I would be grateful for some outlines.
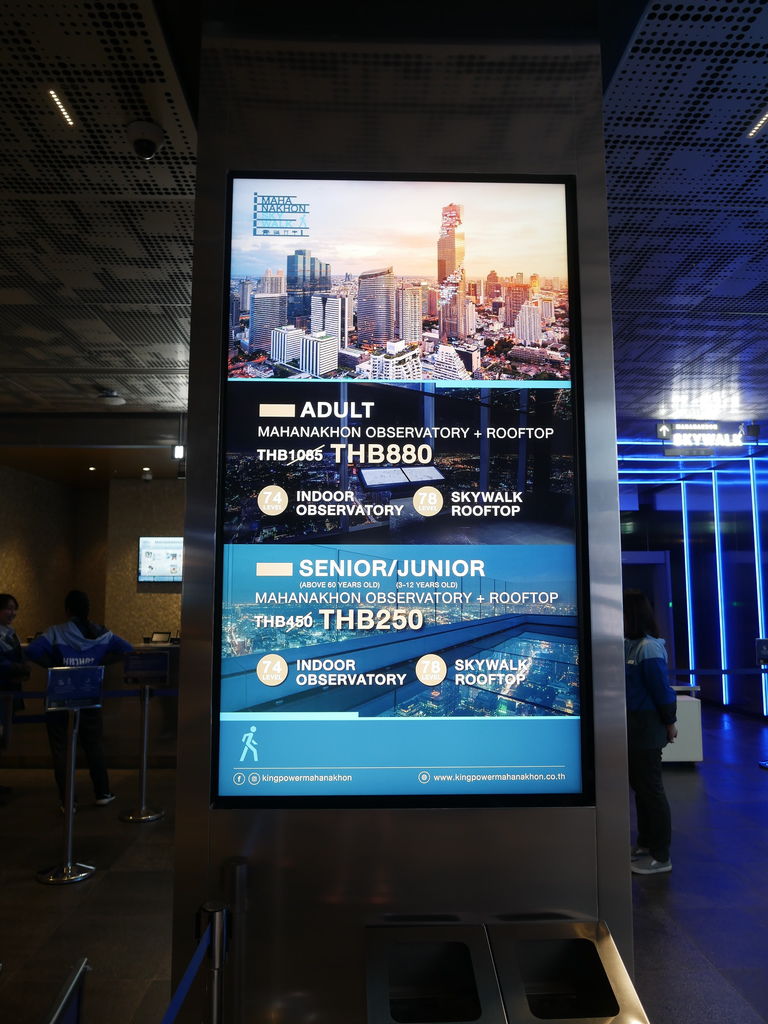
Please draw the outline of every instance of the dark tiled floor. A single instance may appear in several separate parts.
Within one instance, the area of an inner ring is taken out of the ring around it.
[[[119,822],[119,811],[135,804],[136,772],[116,771],[111,774],[118,800],[104,809],[83,804],[77,816],[75,856],[98,866],[98,874],[80,885],[58,888],[42,886],[35,879],[35,870],[60,860],[61,821],[49,771],[11,768],[0,773],[0,783],[14,786],[14,798],[0,810],[1,848],[0,889],[0,1019],[11,1024],[39,1024],[71,966],[84,954],[92,961],[85,1024],[158,1024],[170,997],[169,970],[174,774],[170,769],[151,772],[150,799],[170,810],[164,820],[140,826]],[[674,811],[673,873],[663,876],[634,878],[637,988],[652,1024],[767,1024],[768,1008],[768,772],[758,769],[757,760],[768,759],[768,724],[704,708],[705,762],[697,767],[666,765],[665,780]]]
[[[701,1024],[729,1022],[764,1024],[768,1019],[768,773],[756,764],[768,757],[768,723],[704,707],[704,762],[697,766],[665,765],[665,784],[673,812],[673,873],[654,877],[634,877],[636,987],[652,1024]]]
[[[166,818],[149,824],[121,823],[118,815],[136,804],[136,772],[111,771],[111,781],[118,800],[102,809],[91,805],[86,772],[81,772],[79,788],[82,802],[77,814],[74,847],[75,858],[98,867],[96,875],[82,883],[59,887],[40,885],[34,872],[62,861],[62,818],[49,770],[16,769],[0,773],[2,783],[13,787],[13,796],[0,811],[1,850],[0,887],[0,1019],[8,1024],[40,1024],[59,991],[67,973],[85,955],[93,968],[86,981],[85,1024],[157,1024],[170,998],[170,968],[174,771],[158,769],[150,773],[150,803],[166,807]]]

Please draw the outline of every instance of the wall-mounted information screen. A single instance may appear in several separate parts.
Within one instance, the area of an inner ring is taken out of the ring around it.
[[[183,537],[141,537],[139,541],[138,556],[138,568],[137,581],[146,583],[182,582],[183,560]]]
[[[253,177],[233,180],[221,530],[221,642],[217,796],[225,803],[356,800],[579,802],[587,797],[589,768],[582,726],[584,624],[578,571],[577,394],[572,379],[567,187],[563,181],[266,180]]]

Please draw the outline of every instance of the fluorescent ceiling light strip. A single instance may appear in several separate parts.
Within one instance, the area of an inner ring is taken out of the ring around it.
[[[725,604],[721,521],[717,471],[713,469],[712,478],[713,512],[716,562],[718,611],[720,630],[720,647],[722,675],[722,698],[725,705],[729,705],[729,682],[727,672],[727,643],[725,613]]]
[[[753,127],[747,134],[747,138],[753,138],[765,125],[768,121],[768,111],[766,111],[760,119],[756,123]]]
[[[65,120],[70,126],[74,126],[74,121],[66,109],[55,91],[50,88],[49,94]]]
[[[764,596],[764,587],[762,543],[760,531],[760,519],[758,499],[757,478],[754,465],[750,464],[750,481],[752,508],[753,530],[756,576],[756,588],[759,636],[766,637],[766,620]],[[763,670],[761,674],[762,678],[762,696],[763,714],[768,716],[768,670]]]

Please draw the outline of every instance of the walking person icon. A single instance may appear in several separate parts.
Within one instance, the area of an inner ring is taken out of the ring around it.
[[[249,731],[242,736],[243,748],[240,759],[241,763],[246,757],[249,750],[252,753],[254,762],[258,762],[258,754],[257,745],[254,734],[256,730],[256,726],[251,726]]]

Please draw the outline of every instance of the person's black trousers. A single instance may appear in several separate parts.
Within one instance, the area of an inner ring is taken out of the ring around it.
[[[653,858],[660,861],[670,860],[671,829],[671,815],[669,803],[663,786],[661,752],[660,748],[643,749],[630,746],[628,753],[629,783],[635,794],[637,817],[637,846],[648,847]]]
[[[102,741],[103,731],[102,713],[100,708],[81,709],[78,736],[78,741],[86,756],[88,767],[96,799],[103,797],[110,793],[108,773],[106,767]],[[54,764],[54,773],[62,803],[65,797],[67,753],[68,712],[52,712],[46,713],[46,723],[49,741]]]

